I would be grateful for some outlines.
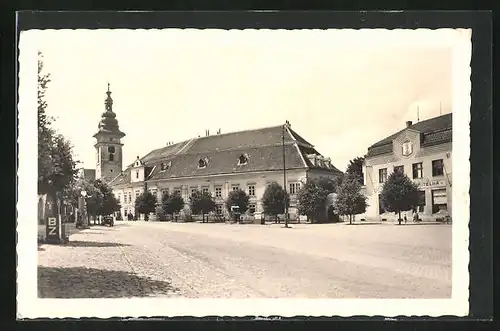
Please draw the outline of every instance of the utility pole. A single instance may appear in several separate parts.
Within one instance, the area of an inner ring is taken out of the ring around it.
[[[288,227],[288,209],[286,195],[287,197],[286,180],[286,172],[285,153],[285,128],[286,124],[284,124],[283,127],[282,138],[283,158],[283,169],[284,197],[283,196],[284,202],[285,222],[285,227]]]

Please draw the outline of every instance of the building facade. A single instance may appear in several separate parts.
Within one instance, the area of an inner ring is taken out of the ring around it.
[[[424,218],[432,217],[439,213],[448,212],[451,216],[452,206],[452,114],[450,113],[413,124],[410,120],[404,129],[370,146],[363,165],[364,181],[365,185],[364,190],[368,198],[367,217],[380,217],[386,214],[380,201],[380,195],[383,185],[392,171],[402,171],[419,186],[420,198],[417,208],[420,215]]]
[[[111,93],[108,88],[105,112],[99,125],[99,132],[95,134],[97,155],[95,177],[104,179],[109,183],[121,205],[121,214],[124,218],[129,214],[135,215],[135,200],[146,188],[160,199],[163,193],[179,192],[188,207],[189,197],[195,190],[210,192],[216,201],[216,213],[222,216],[227,216],[225,202],[231,190],[242,189],[247,193],[250,199],[248,214],[264,211],[261,200],[267,184],[276,182],[283,186],[284,182],[291,199],[289,209],[290,218],[297,217],[297,192],[309,178],[327,177],[334,179],[343,174],[331,163],[330,159],[323,156],[309,142],[293,131],[290,124],[237,132],[210,135],[207,130],[206,136],[193,138],[182,142],[169,144],[162,148],[156,149],[142,157],[138,156],[133,163],[121,172],[122,152],[123,145],[120,140],[125,134],[119,130],[115,114],[112,110]]]

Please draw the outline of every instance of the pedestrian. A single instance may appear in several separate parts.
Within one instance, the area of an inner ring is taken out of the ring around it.
[[[416,223],[419,221],[419,216],[415,208],[413,215],[413,222]]]
[[[404,218],[404,223],[407,224],[407,216],[405,213]]]

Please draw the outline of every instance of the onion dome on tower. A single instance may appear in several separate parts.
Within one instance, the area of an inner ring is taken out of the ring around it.
[[[116,115],[113,111],[113,101],[111,97],[110,85],[108,82],[108,91],[106,92],[107,96],[105,103],[105,112],[101,114],[103,115],[98,125],[98,133],[114,133],[120,136],[124,136],[126,135],[119,130],[118,120],[116,119]]]

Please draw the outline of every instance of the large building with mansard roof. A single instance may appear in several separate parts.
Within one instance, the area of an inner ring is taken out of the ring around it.
[[[383,185],[392,171],[402,171],[419,186],[420,200],[417,208],[420,215],[424,218],[436,218],[443,214],[451,214],[452,208],[452,113],[443,115],[414,123],[410,121],[399,131],[371,145],[368,149],[363,168],[365,189],[368,200],[367,216],[383,217],[392,216],[385,212],[381,203],[380,195]]]
[[[205,136],[193,138],[156,149],[143,156],[137,156],[136,160],[122,171],[122,145],[121,140],[125,134],[119,130],[116,114],[112,110],[111,93],[108,88],[106,103],[106,111],[102,116],[98,132],[94,136],[97,141],[95,145],[97,155],[95,177],[105,179],[111,186],[115,195],[122,204],[121,216],[131,213],[135,214],[134,201],[146,187],[160,199],[163,192],[179,192],[187,203],[190,194],[196,190],[210,192],[215,199],[218,213],[227,214],[224,203],[230,191],[238,188],[246,191],[250,198],[250,207],[248,213],[263,212],[261,198],[268,183],[275,181],[283,186],[283,154],[285,159],[286,177],[286,187],[291,196],[289,212],[292,217],[297,216],[296,201],[296,194],[306,179],[323,177],[336,178],[342,174],[329,160],[318,152],[313,145],[294,131],[289,123],[277,126],[227,133],[218,132],[211,135],[207,131]]]

